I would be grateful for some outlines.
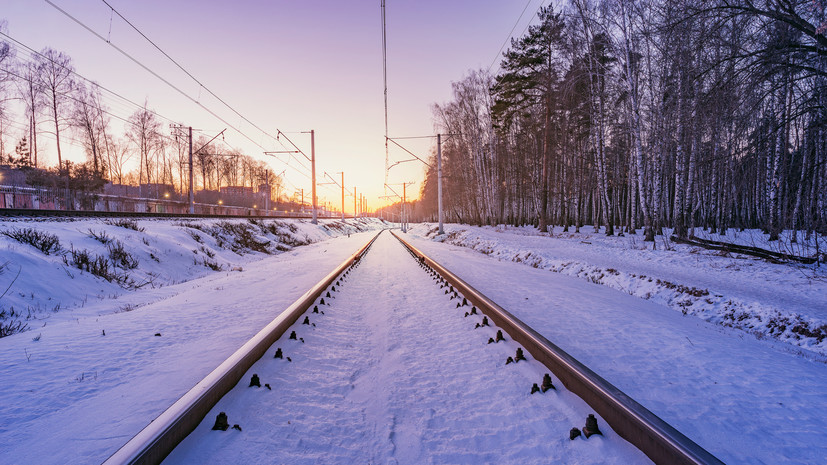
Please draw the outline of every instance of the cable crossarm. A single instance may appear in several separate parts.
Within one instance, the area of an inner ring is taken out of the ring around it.
[[[341,188],[350,195],[352,195],[351,191],[345,187],[343,186],[337,181],[328,173],[325,171],[323,175],[332,181],[329,183],[319,183],[319,185],[329,185],[333,184]],[[337,174],[341,174],[339,173],[334,173]]]
[[[426,165],[432,168],[432,165],[401,145],[397,142],[391,138],[386,138],[386,140],[391,142],[412,156]],[[388,171],[389,169],[391,167],[388,167]]]
[[[281,153],[301,153],[308,161],[312,161],[310,157],[309,157],[283,132],[277,129],[276,140],[280,142],[279,136],[282,136],[297,150],[293,151],[286,151]],[[276,151],[272,153],[277,153]],[[301,132],[304,133],[306,132]]]
[[[193,154],[198,153],[216,139],[220,136],[224,135],[222,134],[227,130],[226,128],[220,132],[215,136],[199,148],[197,150],[193,151]]]
[[[386,183],[385,183],[384,187],[391,190],[395,195],[401,199],[404,198],[394,190],[391,186]]]
[[[395,166],[406,162],[417,161],[416,159],[405,159],[407,160],[402,160],[394,163],[388,167],[388,171],[389,170]]]

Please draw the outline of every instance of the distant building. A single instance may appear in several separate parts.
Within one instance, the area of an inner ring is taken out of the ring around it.
[[[0,165],[0,185],[11,186],[27,186],[26,179],[26,174],[22,171],[9,165]]]
[[[141,196],[147,198],[154,198],[158,199],[169,198],[175,195],[175,190],[174,186],[170,184],[152,183],[145,183],[140,185]]]
[[[140,189],[138,186],[134,186],[121,184],[108,183],[104,185],[104,194],[108,195],[126,197],[140,197]]]
[[[232,196],[252,196],[254,192],[252,187],[242,186],[225,186],[220,188],[220,193]]]

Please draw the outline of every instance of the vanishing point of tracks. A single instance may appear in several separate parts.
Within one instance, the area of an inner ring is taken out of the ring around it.
[[[719,464],[715,457],[395,234],[412,258],[387,234],[380,233],[277,317],[235,353],[115,453],[105,464],[159,463],[169,456],[170,463],[238,462],[252,463],[265,457],[271,463],[305,462],[317,452],[325,463],[445,462],[497,462],[498,454],[518,463],[522,457],[536,457],[539,449],[548,463],[590,462],[596,452],[575,441],[604,441],[574,434],[591,432],[585,413],[595,413],[606,443],[599,443],[602,453],[643,459],[641,452],[658,464]],[[349,444],[360,444],[363,450],[355,450]],[[367,256],[372,247],[382,250]],[[404,276],[391,276],[402,269]]]

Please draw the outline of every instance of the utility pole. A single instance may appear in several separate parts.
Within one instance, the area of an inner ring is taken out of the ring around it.
[[[403,183],[403,196],[401,208],[402,233],[407,233],[407,229],[406,204],[406,189],[407,183]]]
[[[437,134],[437,140],[438,152],[437,163],[438,185],[438,217],[439,223],[438,234],[444,234],[443,223],[443,208],[442,185],[442,172],[441,149],[441,134]]]
[[[189,153],[189,196],[188,200],[189,206],[188,210],[190,215],[194,215],[194,197],[193,160],[192,129],[191,125],[188,129]]]
[[[265,171],[265,181],[267,188],[265,200],[265,211],[269,212],[270,208],[270,193],[271,195],[270,186],[269,173],[269,169]]]
[[[413,185],[413,182],[406,183],[402,183],[403,187],[403,192],[401,210],[402,232],[405,233],[407,232],[407,226],[408,220],[407,222],[408,217],[407,213],[406,196],[406,189],[407,185]]]
[[[438,177],[437,181],[438,189],[438,207],[439,229],[439,234],[444,234],[443,224],[444,216],[443,212],[442,191],[442,174],[441,151],[441,137],[443,134],[436,134],[437,142],[438,154],[437,159],[437,173]],[[388,170],[394,166],[403,163],[417,160],[430,167],[432,167],[429,163],[403,146],[393,138],[386,138],[386,142],[390,142],[394,144],[410,155],[414,157],[414,158],[399,161],[388,167]],[[409,137],[397,138],[400,139],[416,139],[431,138],[435,136],[415,136],[413,137]],[[460,135],[458,134],[445,134],[443,135],[449,136]]]
[[[315,147],[314,130],[310,130],[311,138],[311,159],[312,181],[312,223],[317,225],[317,206],[316,183],[315,156]]]
[[[206,143],[196,150],[193,150],[193,129],[191,126],[186,128],[188,129],[187,134],[189,150],[189,196],[188,200],[189,206],[188,208],[189,214],[194,214],[194,171],[193,154],[198,153],[206,147],[225,132],[226,128],[220,132]],[[184,126],[180,125],[173,125],[172,127],[175,131],[176,137],[181,133],[177,132],[184,129]]]
[[[319,185],[324,185],[335,184],[341,188],[341,203],[342,211],[341,210],[342,217],[343,222],[345,218],[345,205],[344,201],[345,197],[344,176],[344,172],[337,172],[333,174],[341,174],[341,183],[337,182],[331,175],[326,172],[323,174],[333,182],[327,183],[322,183]]]
[[[358,215],[358,207],[357,209],[358,198],[356,194],[356,186],[354,186],[353,197],[354,195],[354,219],[356,219]]]
[[[344,176],[344,172],[341,172],[341,192],[342,214],[342,219],[344,222],[345,218],[345,197]]]
[[[287,135],[279,130],[277,130],[277,141],[281,135],[297,150],[277,151],[265,151],[264,155],[272,155],[282,153],[300,153],[311,162],[312,200],[312,224],[318,224],[317,216],[318,204],[317,204],[316,181],[315,158],[315,134],[314,130],[300,132],[304,134],[309,133],[311,137],[311,156],[308,158],[306,154],[297,147],[287,136]]]

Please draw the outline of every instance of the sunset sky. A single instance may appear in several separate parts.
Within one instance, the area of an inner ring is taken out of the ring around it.
[[[345,172],[345,186],[367,196],[370,209],[382,205],[385,159],[380,0],[201,0],[106,0],[113,7],[208,88],[245,117],[272,136],[280,129],[309,155],[310,136],[296,132],[315,129],[318,182],[325,182],[324,173]],[[451,100],[451,82],[459,80],[471,69],[497,69],[500,49],[514,27],[514,36],[520,36],[544,0],[387,0],[389,131],[391,137],[434,135],[431,105]],[[201,130],[210,137],[228,126],[43,0],[3,0],[2,14],[9,36],[38,51],[48,46],[71,55],[78,73],[136,102],[143,102],[163,116]],[[277,159],[263,155],[263,150],[285,150],[284,146],[241,119],[192,80],[120,19],[102,0],[50,0],[247,135],[255,144],[231,128],[226,132],[225,143],[255,157],[268,160],[275,173],[285,172],[287,194],[310,187],[309,170],[285,155]],[[417,161],[393,167],[388,183],[417,182],[409,190],[417,197],[425,166]],[[436,145],[430,139],[404,141],[405,146],[424,159]],[[112,98],[105,100],[114,113],[125,118],[137,108]],[[340,204],[338,186],[319,186],[320,200]],[[391,147],[390,162],[411,158],[399,149]],[[118,133],[123,132],[124,122],[112,119],[111,126]],[[54,142],[45,138],[46,148],[54,159]],[[346,211],[353,210],[353,197],[346,199]]]

